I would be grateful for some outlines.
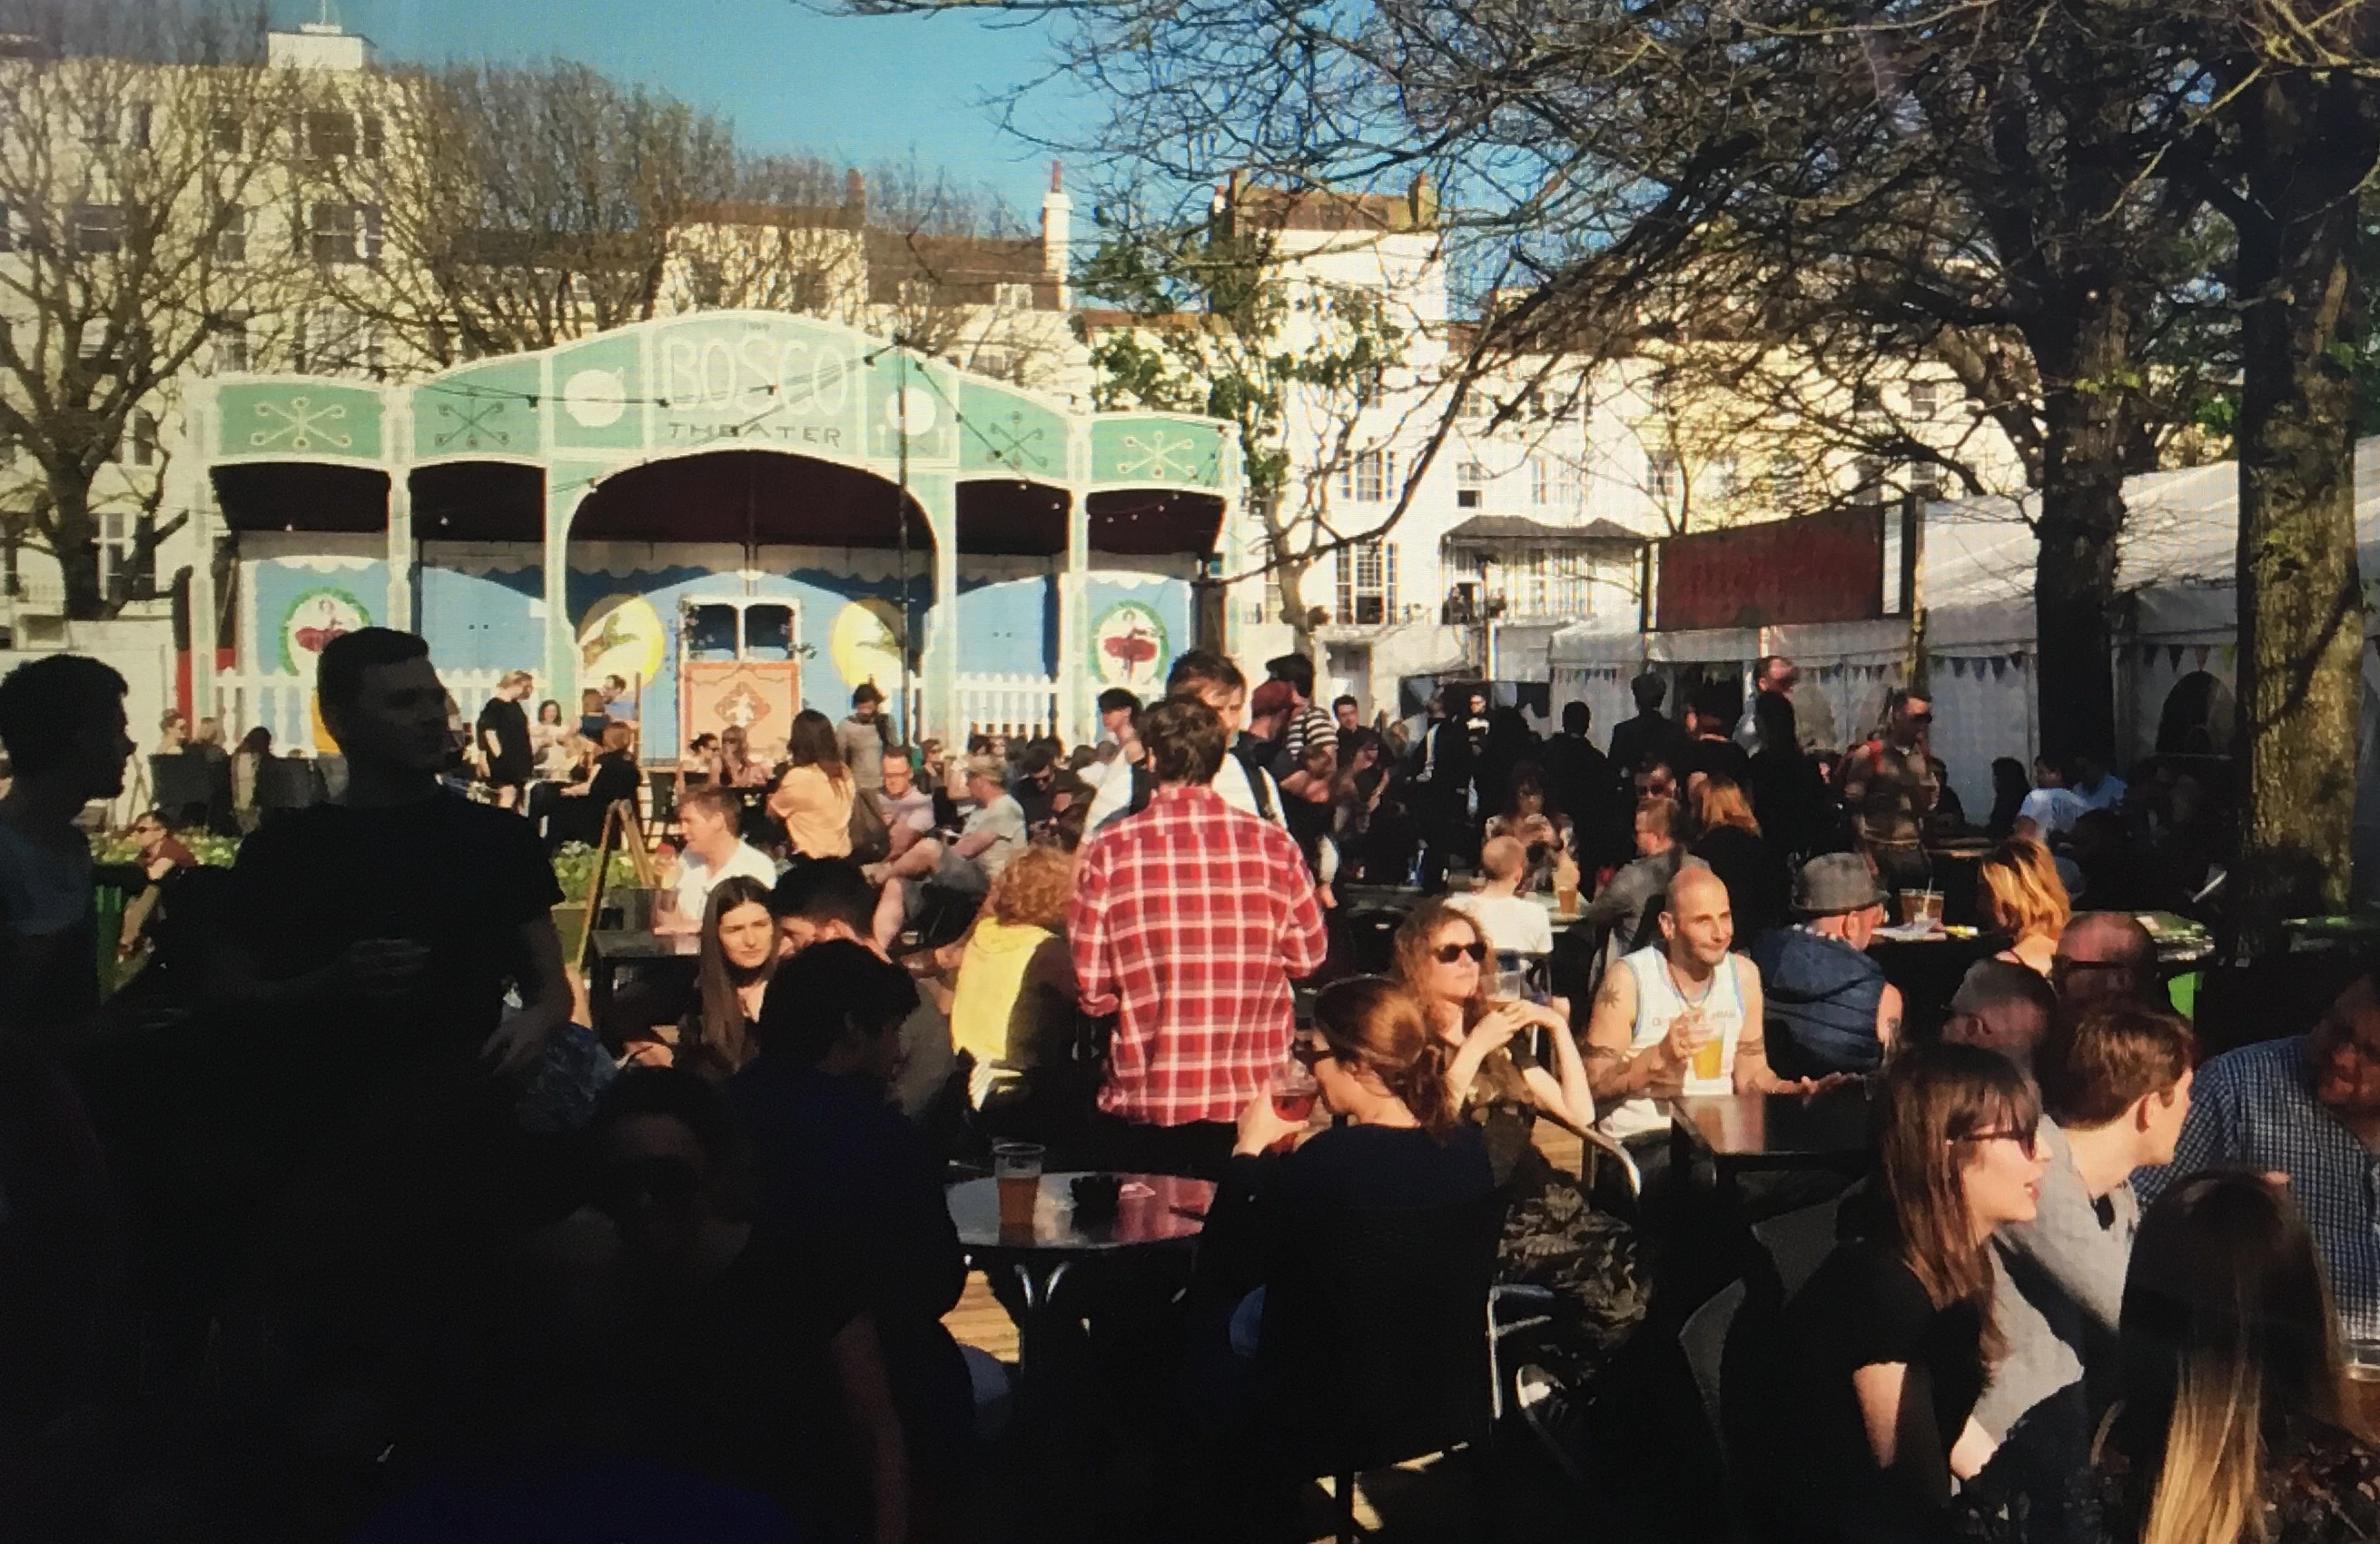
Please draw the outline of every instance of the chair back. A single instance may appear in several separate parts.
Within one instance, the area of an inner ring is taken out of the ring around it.
[[[1730,1333],[1748,1295],[1747,1283],[1740,1279],[1728,1284],[1690,1315],[1680,1333],[1680,1344],[1701,1399],[1710,1436],[1723,1460],[1730,1458],[1728,1424],[1724,1416],[1722,1373]]]
[[[1403,913],[1386,907],[1350,907],[1343,921],[1350,963],[1354,974],[1384,975],[1392,972],[1394,965],[1394,937],[1403,919]]]
[[[1839,1198],[1774,1217],[1753,1226],[1754,1238],[1767,1253],[1787,1300],[1796,1294],[1838,1243],[1838,1219],[1842,1198]]]
[[[1486,1440],[1493,1418],[1488,1308],[1501,1215],[1501,1198],[1492,1194],[1473,1201],[1436,1207],[1387,1210],[1284,1209],[1272,1219],[1275,1269],[1267,1287],[1257,1360],[1258,1381],[1269,1423],[1306,1474],[1357,1472]]]
[[[180,825],[202,823],[212,802],[217,782],[228,783],[227,762],[193,754],[151,755],[149,760],[153,805],[173,816]]]

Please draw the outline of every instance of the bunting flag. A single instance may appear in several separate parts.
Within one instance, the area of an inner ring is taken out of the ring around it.
[[[2184,652],[2182,645],[2168,645],[2167,650],[2169,666],[2178,672]]]
[[[2012,650],[2010,656],[2011,664],[2021,671],[2028,669],[2028,651],[2022,650]]]
[[[2212,651],[2211,646],[2202,644],[2196,647],[2194,653],[2195,663],[2198,669],[2203,671],[2206,666]]]
[[[2141,645],[2142,663],[2143,667],[2154,667],[2159,650],[2158,646],[2154,643]]]
[[[1998,681],[2004,678],[2010,663],[2006,657],[1995,656],[1989,661],[1995,681]]]

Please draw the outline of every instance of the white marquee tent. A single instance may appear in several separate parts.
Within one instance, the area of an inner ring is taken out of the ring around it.
[[[2037,747],[2037,661],[2032,597],[2035,541],[2017,501],[1995,497],[1940,502],[1926,508],[1918,593],[1936,718],[1934,741],[1965,805],[1978,816],[1990,806],[1989,761],[2002,755],[2029,760]],[[2152,753],[2168,700],[2186,678],[2205,675],[2185,696],[2212,702],[2216,722],[2227,721],[2235,675],[2237,467],[2231,463],[2133,477],[2124,485],[2129,516],[2118,569],[2123,605],[2115,620],[2119,760]],[[1801,664],[1805,683],[1795,698],[1806,722],[1822,696],[1843,742],[1876,722],[1887,689],[1901,681],[1910,662],[1910,626],[1903,618],[1845,623],[1646,634],[1588,622],[1558,632],[1548,648],[1553,702],[1588,701],[1601,734],[1632,711],[1627,681],[1643,667],[1737,664],[1746,670],[1763,653],[1785,653]],[[2371,650],[2365,651],[2357,846],[2380,853],[2380,669]],[[2377,632],[2373,602],[2380,571],[2380,437],[2359,444],[2357,521],[2367,638]]]

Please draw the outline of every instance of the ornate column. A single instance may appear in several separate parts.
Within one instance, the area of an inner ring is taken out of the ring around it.
[[[189,635],[191,711],[194,719],[216,714],[217,603],[213,575],[218,523],[212,477],[217,409],[212,388],[203,385],[194,388],[185,406],[185,446],[195,469],[188,498],[188,528],[196,553],[187,596]]]
[[[589,463],[553,461],[544,468],[546,513],[542,565],[545,624],[544,691],[565,702],[565,717],[571,716],[578,685],[577,645],[568,609],[567,546],[571,525],[602,468]]]
[[[1066,563],[1058,578],[1058,655],[1054,675],[1059,694],[1060,735],[1070,746],[1089,743],[1098,730],[1095,702],[1098,677],[1092,666],[1087,609],[1087,586],[1089,563],[1087,500],[1090,487],[1090,424],[1085,417],[1068,419],[1067,490],[1069,500]]]

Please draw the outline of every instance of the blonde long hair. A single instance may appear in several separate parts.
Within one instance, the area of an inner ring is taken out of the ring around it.
[[[1733,779],[1718,774],[1710,774],[1706,777],[1693,794],[1697,828],[1706,833],[1723,826],[1735,826],[1759,835],[1762,831],[1744,792]]]
[[[2336,1316],[2313,1239],[2286,1193],[2258,1174],[2230,1171],[2196,1173],[2168,1188],[2141,1222],[2121,1307],[2120,1398],[2110,1437],[2128,1459],[2125,1499],[2143,1544],[2223,1544],[2262,1539],[2261,1496],[2267,1463],[2286,1453],[2294,1426],[2339,1422],[2341,1362]]]

